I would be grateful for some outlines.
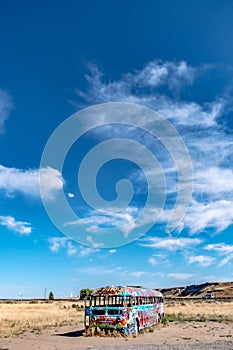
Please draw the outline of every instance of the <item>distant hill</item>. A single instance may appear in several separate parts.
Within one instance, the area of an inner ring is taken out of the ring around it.
[[[206,295],[207,294],[213,294],[215,298],[228,297],[233,297],[233,282],[207,282],[202,284],[177,287],[159,289],[165,297],[173,297],[171,298],[180,297],[196,297],[200,298]]]

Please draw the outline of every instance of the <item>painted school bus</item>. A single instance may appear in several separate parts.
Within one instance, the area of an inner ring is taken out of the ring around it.
[[[85,306],[85,318],[84,323],[86,332],[91,329],[119,330],[121,332],[125,334],[137,334],[141,329],[152,326],[160,321],[164,314],[163,301],[163,295],[158,291],[141,287],[119,286],[109,286],[94,290]]]

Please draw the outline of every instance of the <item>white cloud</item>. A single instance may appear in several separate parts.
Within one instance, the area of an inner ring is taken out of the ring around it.
[[[146,274],[146,272],[144,271],[137,271],[133,272],[130,272],[130,275],[134,277],[139,278]]]
[[[81,219],[71,222],[66,223],[65,226],[85,225],[97,227],[97,228],[102,226],[103,227],[107,226],[108,227],[120,227],[128,224],[132,222],[134,218],[134,215],[138,213],[139,209],[135,207],[128,207],[124,209],[124,212],[119,212],[108,214],[109,213],[103,214],[100,212],[92,211],[92,210],[87,213],[85,218]],[[109,209],[109,212],[111,212],[111,209]]]
[[[67,195],[69,198],[74,198],[76,196],[74,194],[69,192]]]
[[[39,174],[39,169],[30,169],[26,170],[15,168],[11,168],[0,165],[0,189],[5,195],[9,197],[13,197],[18,194],[22,194],[29,197],[38,198],[40,197]],[[48,199],[53,199],[56,192],[62,189],[63,185],[63,180],[61,174],[55,169],[49,167],[41,169],[41,171],[43,178],[43,182],[44,192]]]
[[[95,242],[91,236],[87,236],[86,238],[87,242],[89,242],[93,248],[101,248],[103,245],[104,244]]]
[[[40,192],[39,191],[39,175],[38,170],[32,169],[27,170],[23,170],[15,168],[11,168],[0,165],[0,189],[8,196],[14,196],[17,192],[31,197],[38,197]]]
[[[27,222],[17,221],[16,221],[14,217],[10,216],[0,216],[0,225],[4,226],[9,230],[20,234],[21,235],[30,235],[32,231],[31,224]]]
[[[209,244],[204,247],[204,249],[205,249],[212,252],[216,252],[219,256],[223,256],[225,255],[227,256],[223,258],[218,265],[218,267],[221,267],[227,264],[232,260],[233,260],[233,245],[229,245],[224,243],[217,243],[215,244]]]
[[[201,171],[197,171],[195,175],[195,190],[199,193],[216,194],[216,196],[221,196],[224,192],[228,193],[233,192],[233,171],[230,169],[213,167],[209,167],[205,172]]]
[[[94,65],[89,65],[91,75],[86,75],[86,78],[89,84],[89,89],[87,93],[77,90],[77,94],[89,101],[96,102],[124,101],[133,102],[129,100],[136,99],[136,95],[131,94],[134,87],[142,93],[141,89],[148,87],[152,89],[156,88],[162,85],[168,86],[170,90],[178,90],[182,87],[193,82],[196,74],[196,69],[190,66],[188,66],[186,62],[182,61],[178,63],[168,62],[164,62],[155,60],[149,63],[141,70],[137,70],[133,73],[124,74],[121,80],[117,81],[113,81],[106,83],[103,82],[103,73]]]
[[[233,253],[231,254],[226,257],[222,259],[218,265],[218,267],[221,267],[225,265],[229,264],[229,261],[230,263],[232,259],[233,261]]]
[[[63,189],[63,185],[64,181],[62,177],[62,174],[57,170],[50,167],[48,167],[40,169],[40,178],[41,188],[43,188],[42,195],[46,197],[46,199],[52,200],[57,197],[54,195],[59,191]]]
[[[193,200],[189,209],[186,216],[183,221],[184,226],[190,228],[190,232],[193,233],[201,232],[207,228],[215,228],[217,232],[219,232],[225,229],[230,226],[233,222],[233,201],[223,199],[218,201],[212,201],[205,203],[206,202],[201,203]]]
[[[209,244],[204,247],[204,249],[208,250],[209,251],[215,251],[221,254],[226,254],[233,253],[233,245],[229,245],[224,243],[217,243],[215,244]]]
[[[13,103],[11,98],[7,93],[0,89],[0,133],[3,133],[4,131],[4,127],[5,123],[8,118],[10,113],[13,108]]]
[[[211,265],[215,260],[215,258],[208,256],[199,255],[197,256],[188,256],[188,263],[190,264],[194,263],[198,263],[200,265],[204,267],[207,267]]]
[[[156,259],[154,258],[156,257],[151,256],[148,260],[148,262],[152,265],[157,265],[158,264],[158,260]]]
[[[169,276],[167,277],[170,277],[181,280],[187,280],[195,276],[193,274],[183,273],[171,273],[167,275]]]
[[[94,103],[109,102],[125,102],[142,104],[152,108],[160,112],[169,119],[173,120],[175,124],[188,125],[202,125],[209,126],[216,125],[216,120],[222,113],[226,103],[223,99],[201,105],[195,102],[189,102],[176,99],[160,93],[156,90],[159,86],[164,85],[168,86],[171,91],[177,91],[188,84],[192,84],[198,74],[198,69],[190,66],[185,62],[174,63],[172,62],[160,62],[155,60],[147,64],[142,70],[138,70],[133,73],[128,73],[122,76],[121,80],[116,81],[104,82],[103,75],[96,66],[90,65],[91,75],[85,75],[89,85],[89,90],[85,93],[77,90],[77,94],[86,100]],[[151,88],[147,93],[143,92],[145,87]]]
[[[67,252],[68,256],[73,256],[77,254],[77,247],[75,246],[74,245],[71,241],[68,241],[67,244]]]
[[[153,266],[158,265],[162,265],[164,266],[170,264],[168,257],[169,253],[168,255],[166,252],[162,254],[153,254],[148,260],[149,263]]]
[[[83,225],[87,226],[86,231],[89,232],[94,232],[92,233],[98,232],[99,228],[114,228],[116,227],[120,229],[126,237],[127,237],[130,232],[136,225],[134,222],[135,217],[139,216],[139,208],[129,206],[129,207],[125,208],[122,212],[111,213],[111,208],[109,208],[110,213],[103,214],[103,213],[90,210],[83,219],[79,219],[74,221],[65,223],[64,226],[76,226]],[[150,215],[148,218],[149,221],[152,220]],[[145,224],[141,221],[141,225]]]
[[[67,242],[70,240],[66,237],[52,237],[48,239],[50,246],[51,247],[49,247],[51,251],[55,253],[60,251],[61,248],[65,248],[67,246]]]
[[[93,267],[86,267],[78,269],[77,268],[77,272],[82,273],[80,274],[96,275],[100,275],[113,274],[114,272],[114,270],[113,269],[109,269],[105,267],[101,266],[97,266]]]
[[[106,81],[103,75],[96,66],[90,66],[91,74],[86,76],[89,86],[87,93],[76,92],[88,102],[96,103],[107,102],[129,102],[144,105],[162,113],[176,128],[184,140],[191,156],[193,166],[194,180],[193,200],[183,222],[180,226],[180,230],[187,228],[192,234],[212,227],[219,232],[229,227],[233,221],[233,200],[233,179],[232,164],[233,144],[231,135],[222,126],[222,119],[232,108],[233,98],[221,96],[211,101],[201,102],[182,99],[179,92],[188,85],[195,84],[195,79],[201,74],[203,79],[207,70],[209,75],[214,72],[215,66],[190,67],[186,62],[164,62],[157,60],[150,62],[143,69],[122,75],[121,80]],[[167,194],[178,194],[178,180],[174,171],[170,172],[171,166],[167,157],[160,156],[162,152],[158,152],[159,160],[165,173],[167,184]],[[136,173],[137,191],[145,191],[145,180]],[[104,133],[111,132],[111,136],[124,135],[124,131],[118,128],[117,130],[104,128]],[[153,123],[141,117],[141,125],[153,131]],[[170,208],[165,208],[165,216],[160,218],[160,222],[167,222],[169,218]],[[145,137],[139,140],[147,147],[150,145],[150,141]],[[126,130],[125,134],[129,137],[135,137],[135,131]],[[163,90],[161,86],[169,88]],[[165,94],[167,90],[171,92]]]
[[[94,254],[100,251],[100,249],[96,248],[86,247],[79,245],[72,241],[67,237],[52,237],[48,239],[49,244],[49,248],[53,253],[57,253],[63,249],[67,254],[70,257],[74,256],[81,257],[86,257],[90,255]]]
[[[81,246],[80,249],[80,255],[82,256],[86,256],[96,253],[100,251],[100,249],[88,247],[85,247]]]
[[[149,236],[151,237],[144,238],[140,240],[138,244],[141,246],[154,249],[162,249],[170,251],[174,251],[186,249],[194,247],[198,245],[202,242],[200,239],[196,238],[163,238],[153,237]]]

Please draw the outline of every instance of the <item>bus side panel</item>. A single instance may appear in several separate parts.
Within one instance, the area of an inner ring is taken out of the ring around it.
[[[155,304],[153,305],[149,305],[151,306],[145,305],[139,306],[138,316],[139,320],[139,329],[142,329],[157,324],[158,320],[158,314],[156,305]]]

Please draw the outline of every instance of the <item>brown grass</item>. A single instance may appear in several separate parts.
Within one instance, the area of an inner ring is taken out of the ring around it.
[[[67,325],[75,325],[79,323],[83,323],[84,315],[84,306],[82,302],[60,301],[61,302],[55,301],[51,303],[40,302],[36,303],[25,302],[6,304],[8,303],[0,303],[0,337],[14,337],[26,331],[37,333],[46,328]],[[165,301],[165,312],[167,321],[178,321],[182,322],[187,321],[209,321],[209,320],[221,322],[226,321],[233,322],[233,301],[229,302],[211,301],[190,301],[185,300],[181,301]]]
[[[233,322],[233,301],[189,301],[186,300],[182,301],[171,301],[165,303],[165,311],[168,320],[173,321],[177,320],[180,321],[215,321],[222,322],[224,321]]]
[[[49,327],[53,327],[65,325],[72,325],[83,322],[83,308],[76,303],[66,302],[43,303],[31,304],[27,302],[23,303],[0,304],[0,337],[12,337],[21,334],[26,331],[39,332],[43,329]]]

